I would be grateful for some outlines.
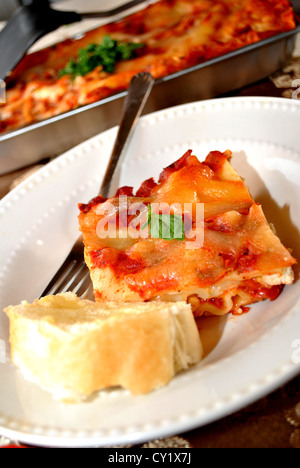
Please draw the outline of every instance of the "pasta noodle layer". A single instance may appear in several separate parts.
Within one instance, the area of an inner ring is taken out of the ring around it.
[[[244,183],[230,164],[231,152],[211,152],[202,163],[189,150],[185,155],[162,172],[157,182],[153,179],[146,180],[134,195],[132,187],[121,187],[114,198],[104,199],[100,195],[87,204],[80,204],[79,221],[84,240],[86,261],[91,273],[96,300],[124,302],[137,301],[187,301],[192,304],[195,316],[208,315],[222,315],[229,312],[242,313],[248,305],[267,299],[274,300],[281,294],[284,285],[293,283],[294,277],[292,267],[296,262],[288,249],[284,247],[265,217],[261,206],[254,201]],[[163,232],[166,223],[179,227],[181,218],[184,229],[183,238],[175,232],[175,227],[171,229],[169,238]]]

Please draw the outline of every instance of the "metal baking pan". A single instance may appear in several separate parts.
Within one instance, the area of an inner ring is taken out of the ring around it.
[[[296,36],[300,31],[300,24],[293,31],[285,32],[185,70],[156,81],[144,112],[144,114],[181,104],[211,98],[240,88],[263,79],[281,69],[292,56],[296,41]],[[110,97],[40,122],[0,135],[0,175],[60,154],[93,136],[118,124],[122,106],[126,92],[121,92]]]

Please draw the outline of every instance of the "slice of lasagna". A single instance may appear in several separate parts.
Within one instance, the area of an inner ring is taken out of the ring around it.
[[[115,301],[119,302],[142,301],[187,301],[192,304],[195,316],[208,315],[222,315],[230,312],[239,314],[247,310],[248,305],[268,299],[275,300],[283,290],[284,285],[292,284],[294,280],[293,267],[296,261],[280,241],[264,216],[262,207],[253,200],[243,181],[230,164],[231,152],[211,152],[203,163],[189,152],[162,172],[157,183],[152,179],[145,181],[135,195],[130,187],[122,187],[113,198],[107,199],[98,196],[89,203],[79,205],[80,210],[79,221],[84,241],[86,261],[91,273],[96,301]]]

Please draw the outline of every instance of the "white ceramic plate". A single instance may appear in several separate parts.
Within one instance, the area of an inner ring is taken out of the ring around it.
[[[27,443],[45,446],[70,447],[101,446],[138,443],[183,432],[207,424],[238,410],[272,391],[298,374],[300,369],[300,333],[299,281],[287,288],[275,303],[267,302],[252,307],[251,312],[240,317],[209,318],[202,334],[206,351],[206,358],[193,369],[177,376],[168,387],[145,396],[133,397],[124,390],[102,391],[92,402],[76,405],[64,405],[53,400],[51,396],[34,385],[25,381],[9,360],[8,321],[3,312],[0,317],[0,435]],[[244,98],[206,101],[178,107],[143,117],[122,170],[120,184],[138,186],[144,180],[152,176],[157,177],[163,168],[177,159],[190,147],[202,161],[210,150],[234,150],[233,165],[245,179],[255,199],[262,202],[269,221],[274,223],[283,242],[293,249],[296,257],[300,257],[299,233],[300,229],[300,141],[299,136],[300,102],[281,99]],[[114,141],[116,128],[96,137],[58,158],[22,184],[0,202],[0,308],[25,300],[31,301],[38,297],[68,252],[78,234],[77,219],[77,202],[86,202],[97,193]]]

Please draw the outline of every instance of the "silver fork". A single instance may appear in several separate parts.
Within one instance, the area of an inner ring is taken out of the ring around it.
[[[106,172],[99,193],[105,198],[109,197],[111,188],[116,170],[119,166],[126,152],[135,130],[140,116],[143,110],[154,83],[153,77],[148,73],[143,72],[135,76],[132,80],[128,90],[124,105],[119,128],[116,140]],[[85,298],[91,298],[93,290],[89,272],[84,260],[84,249],[82,236],[80,236],[74,245],[65,261],[42,294],[41,297],[67,292],[67,291],[75,293],[78,297]]]

